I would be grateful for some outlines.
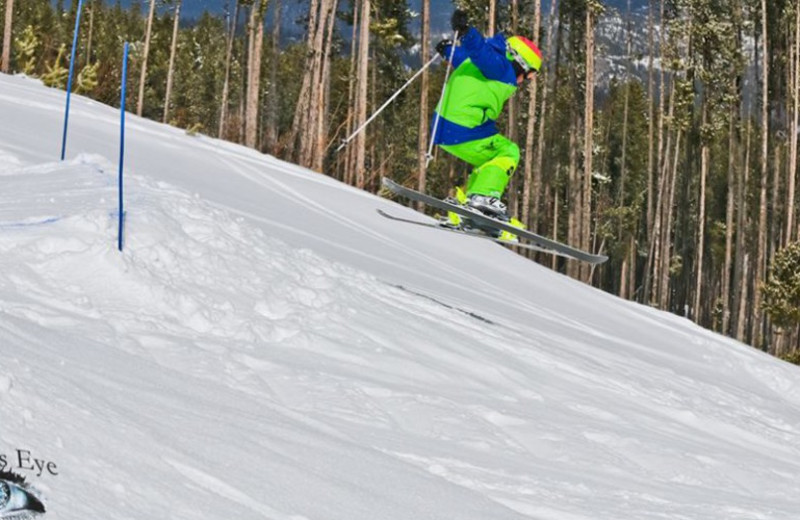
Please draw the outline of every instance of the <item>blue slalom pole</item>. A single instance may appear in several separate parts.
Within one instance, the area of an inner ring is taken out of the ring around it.
[[[61,158],[62,162],[65,158],[67,134],[71,93],[75,59],[82,8],[83,0],[79,0],[74,31],[73,43],[72,45],[69,72],[68,78],[66,104],[64,126],[62,142]]]
[[[119,209],[118,246],[118,250],[123,251],[123,232],[124,216],[123,193],[123,165],[125,137],[125,109],[126,93],[129,46],[128,42],[125,42],[124,47],[122,71],[121,98],[121,119],[119,173],[118,179],[119,185]]]

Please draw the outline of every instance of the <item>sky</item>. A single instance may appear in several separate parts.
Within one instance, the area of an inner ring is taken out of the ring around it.
[[[74,94],[65,162],[59,162],[64,94],[26,78],[0,75],[0,336],[0,469],[25,477],[24,492],[46,504],[45,519],[169,519],[380,520],[672,519],[785,520],[800,518],[800,380],[798,368],[672,315],[616,298],[530,261],[496,243],[384,219],[376,209],[407,218],[428,219],[409,208],[252,150],[128,115],[126,129],[124,250],[117,250],[119,111]]]

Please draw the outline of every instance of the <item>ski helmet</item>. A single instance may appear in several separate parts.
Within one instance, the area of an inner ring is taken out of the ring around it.
[[[513,36],[507,39],[507,55],[508,59],[518,64],[525,72],[536,71],[540,69],[542,62],[542,57],[541,52],[533,42],[522,36]]]

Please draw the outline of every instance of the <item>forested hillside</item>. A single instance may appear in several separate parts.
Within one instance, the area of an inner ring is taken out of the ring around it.
[[[800,119],[800,1],[793,0],[651,0],[644,12],[636,2],[510,0],[463,3],[476,27],[490,35],[498,28],[537,40],[545,54],[545,69],[516,96],[500,123],[506,134],[521,145],[522,161],[510,189],[510,209],[534,231],[585,249],[610,255],[610,261],[596,269],[542,255],[533,259],[622,297],[684,315],[702,325],[791,360],[798,361],[800,298],[797,193],[797,130]],[[382,175],[442,196],[469,173],[466,166],[441,153],[426,167],[429,118],[440,94],[445,68],[439,65],[426,72],[340,153],[337,145],[416,72],[407,64],[428,62],[439,36],[431,36],[430,19],[447,19],[450,7],[423,0],[420,6],[401,0],[310,0],[302,18],[289,14],[298,7],[283,0],[242,0],[180,24],[181,0],[133,2],[128,6],[85,0],[78,43],[75,91],[111,105],[119,105],[122,44],[133,43],[127,105],[143,116],[246,145],[369,190],[377,190]],[[38,77],[49,86],[64,89],[78,1],[0,0],[3,23],[1,71]],[[281,32],[288,23],[305,35],[302,41],[281,45]]]

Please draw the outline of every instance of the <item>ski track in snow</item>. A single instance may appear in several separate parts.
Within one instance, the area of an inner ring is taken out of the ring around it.
[[[293,200],[302,202],[310,210],[319,212],[330,218],[339,219],[355,231],[377,238],[389,247],[393,247],[405,252],[431,264],[431,267],[442,268],[457,272],[465,282],[471,282],[476,285],[473,290],[477,294],[479,289],[481,295],[485,297],[489,293],[496,293],[498,298],[506,301],[510,299],[522,306],[526,305],[524,300],[518,300],[513,293],[497,291],[495,287],[484,278],[459,269],[442,260],[420,251],[410,251],[395,239],[391,238],[384,234],[378,233],[364,224],[350,219],[343,219],[334,212],[328,209],[323,205],[312,200],[278,180],[274,177],[267,179],[262,172],[255,170],[252,166],[246,171],[241,168],[233,167],[231,171],[240,174],[271,191],[277,196],[288,196]],[[362,254],[365,252],[351,249],[349,253]],[[375,256],[369,255],[370,259],[377,260]]]
[[[15,121],[15,129],[0,128],[0,455],[21,447],[59,462],[60,476],[31,479],[42,492],[52,518],[264,518],[280,520],[435,519],[792,519],[800,517],[796,483],[800,474],[800,397],[797,369],[702,329],[682,319],[616,299],[525,261],[498,245],[422,231],[374,216],[380,204],[398,213],[413,212],[308,171],[244,149],[131,117],[124,253],[116,251],[117,210],[116,169],[97,134],[114,139],[116,111],[76,96],[69,149],[82,151],[65,162],[49,162],[41,128],[57,127],[64,95],[28,80],[0,76],[0,112]]]

